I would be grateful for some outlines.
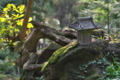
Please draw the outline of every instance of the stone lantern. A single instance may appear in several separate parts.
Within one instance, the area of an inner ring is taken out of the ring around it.
[[[77,18],[77,21],[76,22],[69,25],[69,27],[74,29],[77,30],[78,39],[78,43],[82,45],[85,44],[91,43],[91,39],[92,31],[95,29],[101,28],[100,27],[96,25],[93,21],[93,18],[91,17],[80,17],[82,18]]]

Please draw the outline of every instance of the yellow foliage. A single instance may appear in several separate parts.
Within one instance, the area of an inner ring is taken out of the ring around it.
[[[5,22],[6,20],[6,18],[0,17],[0,22]]]
[[[27,28],[33,28],[33,27],[32,23],[28,23],[27,26]]]

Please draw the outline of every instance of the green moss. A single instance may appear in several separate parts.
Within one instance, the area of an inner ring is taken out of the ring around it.
[[[53,63],[60,61],[62,59],[60,59],[63,54],[67,52],[70,48],[74,47],[77,43],[77,41],[74,41],[69,44],[59,49],[53,53],[53,54],[48,61],[43,67],[41,70],[42,71],[44,71],[47,66]]]
[[[7,75],[0,74],[0,78],[2,78],[6,76]]]

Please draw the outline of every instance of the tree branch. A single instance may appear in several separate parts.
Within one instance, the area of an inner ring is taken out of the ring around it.
[[[33,0],[28,0],[27,7],[24,19],[22,28],[21,29],[19,37],[21,41],[26,37],[26,33],[28,21],[32,7]]]
[[[73,41],[73,40],[70,39],[65,37],[66,36],[62,36],[62,35],[63,34],[58,31],[54,29],[44,25],[39,24],[41,23],[35,22],[33,23],[34,27],[28,38],[27,38],[23,48],[22,47],[21,53],[20,51],[21,57],[17,60],[16,64],[21,67],[23,67],[24,64],[29,60],[29,56],[31,52],[36,52],[36,46],[40,38],[47,38],[63,46]]]
[[[23,69],[26,70],[30,70],[28,71],[33,70],[40,70],[42,68],[43,64],[37,64],[36,61],[37,61],[39,57],[40,56],[35,53],[30,53],[30,57],[28,61],[23,65]]]
[[[66,35],[65,37],[61,31],[57,31],[57,30],[52,28],[48,26],[46,26],[38,22],[34,22],[36,21],[32,22],[34,26],[35,27],[40,31],[38,32],[44,36],[44,38],[47,38],[59,44],[60,45],[64,46],[73,41],[72,39],[66,37]],[[72,34],[72,33],[71,32],[71,34]]]
[[[34,27],[32,30],[32,31],[29,36],[26,40],[26,41],[23,48],[22,47],[21,53],[20,51],[21,56],[17,61],[20,66],[23,67],[24,64],[29,60],[29,56],[31,52],[36,52],[36,47],[39,40],[39,39],[43,38],[47,38],[53,41],[62,46],[64,46],[73,41],[76,40],[76,34],[74,30],[73,32],[68,30],[69,31],[59,31],[48,26],[46,26],[38,22],[33,21],[32,23]],[[71,36],[72,34],[72,38]],[[47,60],[46,58],[45,60]]]

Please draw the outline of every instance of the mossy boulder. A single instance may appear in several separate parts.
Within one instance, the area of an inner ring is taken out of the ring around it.
[[[61,60],[62,60],[63,57],[61,56],[65,55],[66,52],[70,49],[76,45],[77,41],[75,41],[59,49],[53,53],[53,54],[47,62],[43,67],[41,70],[43,72],[48,65],[58,62]]]
[[[101,41],[103,42],[99,41],[97,42],[84,45],[79,45],[76,41],[74,42],[73,42],[65,46],[54,52],[50,59],[49,59],[47,63],[42,69],[43,74],[46,74],[44,75],[43,75],[45,80],[98,80],[103,77],[103,68],[102,70],[101,65],[97,64],[98,63],[97,61],[101,60],[103,57],[105,53],[104,49],[107,47],[108,47],[108,41]]]

